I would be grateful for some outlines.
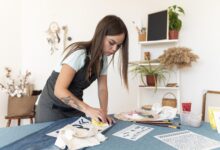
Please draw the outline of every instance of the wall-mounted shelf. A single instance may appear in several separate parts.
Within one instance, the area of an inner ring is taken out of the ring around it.
[[[154,45],[159,44],[164,44],[168,43],[166,44],[172,43],[176,43],[179,41],[177,39],[173,40],[172,40],[164,39],[166,40],[162,40],[150,41],[143,41],[139,42],[139,44],[144,45],[153,45],[156,44]]]
[[[157,89],[161,89],[162,91],[162,89],[167,90],[179,90],[179,87],[163,87],[159,86],[158,88],[157,86]],[[151,86],[149,86],[139,85],[140,88],[152,89],[155,90],[155,87]]]
[[[140,66],[149,66],[149,63],[145,61],[131,61],[133,62],[129,62],[129,64],[136,64]],[[151,66],[158,66],[161,64],[159,63],[150,63]]]

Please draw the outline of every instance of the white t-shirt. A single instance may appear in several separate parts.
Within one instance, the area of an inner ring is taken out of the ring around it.
[[[65,59],[62,63],[60,63],[63,59],[63,57],[56,66],[55,69],[56,72],[60,72],[63,64],[67,64],[71,67],[77,72],[78,71],[85,65],[86,51],[85,49],[79,49],[81,50],[77,50],[71,54],[66,58]],[[107,75],[108,63],[108,61],[107,56],[103,56],[103,67],[101,71],[101,75]]]

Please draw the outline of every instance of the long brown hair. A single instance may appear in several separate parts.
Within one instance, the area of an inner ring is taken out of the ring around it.
[[[87,55],[90,55],[90,61],[87,68],[87,74],[88,76],[89,72],[90,67],[94,73],[99,76],[101,68],[100,63],[100,58],[102,57],[103,53],[102,54],[103,46],[103,42],[104,38],[108,35],[112,36],[117,35],[124,33],[125,34],[125,38],[122,44],[122,46],[120,50],[119,65],[120,75],[122,76],[124,84],[128,89],[128,81],[127,77],[128,67],[128,46],[129,42],[128,33],[127,29],[123,21],[118,17],[114,15],[108,15],[103,18],[98,24],[95,31],[93,38],[89,41],[83,42],[79,42],[73,43],[66,48],[65,50],[69,49],[69,51],[67,54],[64,58],[64,59],[70,55],[70,54],[79,49],[86,49]],[[113,57],[114,59],[114,53],[113,55],[112,59]]]

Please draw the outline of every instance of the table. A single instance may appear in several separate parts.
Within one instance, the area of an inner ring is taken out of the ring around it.
[[[16,121],[17,119],[17,125],[20,126],[21,119],[30,119],[30,123],[33,124],[33,120],[35,116],[35,115],[33,112],[32,114],[19,116],[4,116],[6,117],[4,118],[8,120],[7,123],[6,127],[10,127],[11,123],[11,121],[15,119]]]
[[[48,123],[43,123],[28,125],[16,126],[14,127],[0,128],[0,149],[5,146],[12,143],[29,135],[42,129],[47,127],[53,123],[54,122],[46,122]]]
[[[207,123],[202,123],[201,127],[197,128],[186,126],[181,126],[181,129],[175,129],[163,127],[155,126],[148,125],[144,124],[146,126],[152,127],[155,129],[143,137],[136,141],[132,141],[120,138],[112,135],[114,133],[126,127],[130,126],[134,122],[117,121],[117,123],[111,128],[104,133],[109,138],[104,142],[97,146],[91,147],[85,149],[94,150],[148,150],[146,149],[155,150],[159,150],[161,149],[166,150],[170,150],[174,149],[174,148],[158,140],[153,136],[183,130],[189,130],[216,140],[220,141],[220,134],[210,128],[210,125]],[[33,150],[45,149],[52,150],[59,150],[54,144],[56,139],[52,137],[47,136],[45,134],[60,128],[74,121],[78,118],[69,118],[61,120],[58,121],[45,123],[28,125],[26,126],[15,127],[0,129],[0,149],[5,150],[21,149],[24,150],[30,149]]]

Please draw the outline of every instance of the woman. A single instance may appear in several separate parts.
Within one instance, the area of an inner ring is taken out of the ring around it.
[[[113,15],[108,15],[101,20],[98,24],[92,40],[87,42],[78,42],[74,43],[67,47],[68,52],[62,61],[55,69],[47,81],[40,98],[38,105],[36,109],[36,122],[41,122],[52,121],[65,118],[76,116],[83,116],[85,115],[97,121],[112,123],[112,119],[108,116],[108,112],[107,108],[108,104],[107,73],[108,63],[107,56],[113,55],[113,58],[117,50],[120,50],[121,58],[119,65],[123,80],[124,84],[128,88],[127,74],[128,64],[128,32],[126,27],[122,20],[118,17]],[[83,102],[83,90],[87,88],[95,79],[98,79],[98,95],[100,104],[100,108],[95,108]]]

